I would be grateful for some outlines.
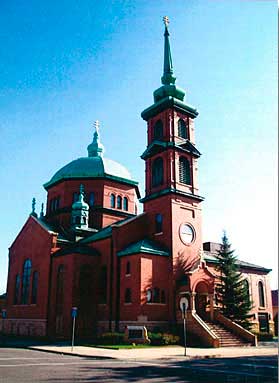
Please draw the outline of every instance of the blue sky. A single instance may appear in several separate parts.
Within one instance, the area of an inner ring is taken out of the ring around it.
[[[196,140],[198,149],[203,153],[199,163],[199,176],[200,194],[206,198],[203,204],[203,241],[219,241],[225,228],[236,252],[241,259],[274,269],[271,275],[272,287],[277,288],[277,34],[277,2],[244,0],[107,1],[23,1],[1,2],[0,9],[0,127],[1,131],[0,170],[1,237],[0,246],[0,293],[5,291],[8,263],[8,248],[31,212],[31,198],[36,197],[38,206],[47,199],[42,185],[61,167],[75,158],[87,155],[86,147],[92,140],[94,119],[100,120],[102,141],[106,149],[106,156],[126,165],[144,192],[144,163],[139,157],[146,147],[146,126],[139,114],[152,103],[152,91],[159,87],[163,61],[163,15],[169,15],[173,62],[178,85],[186,90],[187,102],[198,108],[200,114],[196,120]]]

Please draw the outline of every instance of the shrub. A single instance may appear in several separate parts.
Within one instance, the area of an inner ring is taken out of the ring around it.
[[[180,339],[179,336],[171,334],[172,333],[157,333],[149,332],[148,335],[149,340],[150,338],[151,344],[152,345],[169,345],[178,344]]]
[[[124,344],[124,333],[120,333],[113,332],[109,333],[104,333],[98,338],[98,342],[101,344],[106,345],[111,345]]]
[[[254,335],[257,335],[258,339],[258,341],[272,341],[273,339],[273,335],[269,333],[265,332],[254,332]]]

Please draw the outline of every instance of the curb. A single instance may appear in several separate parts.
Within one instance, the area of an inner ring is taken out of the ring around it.
[[[73,352],[67,351],[52,350],[46,349],[42,349],[32,346],[24,346],[26,347],[21,347],[25,349],[31,350],[48,353],[59,354],[62,356],[65,355],[75,356],[79,357],[90,358],[98,360],[111,359],[118,359],[113,357],[107,356],[103,356],[89,355],[81,354]]]

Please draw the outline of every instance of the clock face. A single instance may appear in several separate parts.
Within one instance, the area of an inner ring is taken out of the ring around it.
[[[179,230],[179,235],[182,242],[187,245],[193,242],[195,238],[195,233],[193,228],[191,225],[184,223],[180,225]]]

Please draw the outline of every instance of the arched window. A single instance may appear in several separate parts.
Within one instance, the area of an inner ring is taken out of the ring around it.
[[[163,160],[160,156],[153,161],[152,168],[152,185],[153,187],[158,186],[163,184]]]
[[[179,162],[179,181],[184,184],[191,185],[191,178],[190,165],[188,160],[184,157],[180,157]]]
[[[188,138],[187,135],[187,129],[185,121],[181,119],[179,119],[178,124],[178,135],[179,137],[184,139]]]
[[[261,307],[265,307],[264,289],[263,284],[260,280],[258,284],[259,296],[259,306]]]
[[[21,302],[22,304],[26,304],[28,303],[30,284],[30,280],[32,265],[30,259],[27,259],[24,263],[23,269],[22,286],[22,291]]]
[[[165,292],[163,289],[161,292],[161,303],[166,303],[166,297]]]
[[[146,293],[146,295],[147,303],[151,303],[152,301],[152,290],[150,289],[148,289]]]
[[[244,291],[245,291],[249,300],[250,300],[250,294],[249,283],[247,279],[246,278],[243,282]]]
[[[117,209],[122,209],[122,197],[121,196],[117,196]]]
[[[92,310],[91,300],[92,298],[92,267],[89,265],[83,265],[80,267],[79,280],[79,307],[78,305],[81,314],[88,313],[89,310]]]
[[[132,299],[131,301],[131,290],[130,288],[126,288],[125,293],[125,303],[131,303]]]
[[[161,139],[163,136],[163,124],[161,120],[158,120],[155,124],[153,130],[153,139]]]
[[[115,201],[116,199],[114,194],[111,194],[110,198],[110,202],[111,208],[115,208]]]
[[[15,282],[14,299],[14,305],[19,304],[19,300],[20,296],[19,297],[20,283],[20,276],[18,273],[16,276]]]
[[[90,192],[89,197],[89,204],[90,206],[94,206],[95,198],[94,192]]]
[[[123,209],[126,211],[128,211],[128,199],[129,198],[125,197],[123,199]]]
[[[154,288],[153,291],[153,302],[156,303],[160,303],[160,289],[158,288]]]
[[[37,303],[37,299],[38,283],[38,272],[36,271],[33,272],[32,285],[31,300],[31,304],[35,304]]]
[[[162,231],[163,218],[161,214],[156,214],[155,220],[156,232],[157,233],[161,233]]]
[[[57,277],[56,296],[56,311],[57,315],[62,314],[63,312],[64,292],[64,286],[65,270],[64,265],[59,265],[57,272]]]
[[[126,264],[126,275],[130,275],[131,274],[131,270],[130,263],[129,260]]]

